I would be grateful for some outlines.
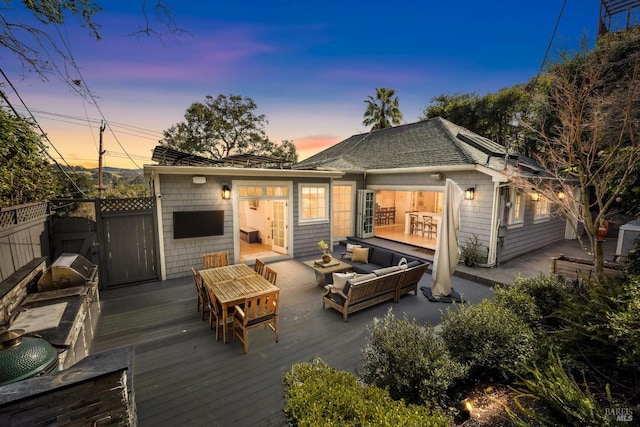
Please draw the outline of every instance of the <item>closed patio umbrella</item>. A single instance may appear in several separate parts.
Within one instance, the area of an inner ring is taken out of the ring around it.
[[[460,256],[458,241],[460,224],[460,204],[463,196],[463,192],[453,180],[447,179],[445,184],[444,207],[441,220],[438,227],[436,242],[436,248],[432,273],[432,283],[431,292],[434,297],[442,297],[451,295],[451,277],[457,266]]]

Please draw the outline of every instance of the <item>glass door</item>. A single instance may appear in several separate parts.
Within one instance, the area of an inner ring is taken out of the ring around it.
[[[272,236],[272,250],[281,253],[287,253],[286,245],[287,239],[287,201],[275,200],[272,203],[272,222],[271,226]]]
[[[362,238],[374,237],[374,225],[375,203],[375,192],[371,190],[358,190],[357,221],[357,229],[356,236]]]

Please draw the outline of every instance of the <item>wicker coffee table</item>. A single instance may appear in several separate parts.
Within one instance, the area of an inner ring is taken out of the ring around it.
[[[339,272],[344,272],[349,270],[353,267],[349,264],[334,258],[332,258],[330,262],[325,264],[320,259],[316,260],[305,261],[302,263],[313,269],[315,273],[317,284],[323,286],[327,284],[326,275]]]

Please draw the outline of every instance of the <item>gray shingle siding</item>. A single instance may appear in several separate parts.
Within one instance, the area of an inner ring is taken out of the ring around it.
[[[228,251],[230,255],[230,262],[236,262],[233,258],[233,222],[231,201],[221,199],[219,194],[223,182],[230,181],[223,177],[207,176],[207,182],[201,185],[193,184],[191,175],[160,175],[160,181],[162,212],[162,225],[164,233],[165,259],[165,266],[167,279],[183,277],[191,273],[189,267],[199,268],[202,264],[202,255],[209,252]],[[224,210],[224,235],[181,239],[173,239],[173,211],[199,211],[202,210]]]
[[[550,244],[550,243],[564,239],[565,227],[566,223],[563,217],[557,216],[550,217],[548,221],[534,223],[534,202],[529,197],[525,207],[524,222],[523,227],[507,229],[503,245],[498,245],[498,261],[503,262],[507,261]],[[548,273],[551,271],[544,271],[540,273]]]

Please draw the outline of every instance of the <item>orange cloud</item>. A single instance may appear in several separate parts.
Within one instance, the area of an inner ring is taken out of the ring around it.
[[[340,137],[329,135],[314,135],[295,139],[294,144],[299,156],[299,160],[303,160],[329,147],[334,145],[342,140]]]

